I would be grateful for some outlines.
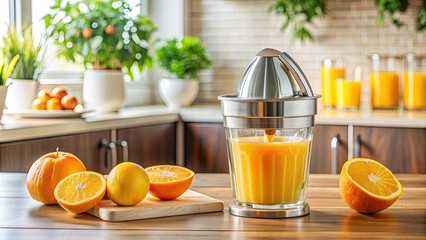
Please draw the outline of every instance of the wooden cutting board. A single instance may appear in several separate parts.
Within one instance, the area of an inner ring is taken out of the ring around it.
[[[134,206],[118,206],[109,200],[103,200],[95,207],[88,211],[88,213],[101,219],[107,221],[122,221],[146,219],[153,218],[202,213],[223,211],[224,207],[223,202],[200,193],[190,190],[188,190],[177,199],[168,201],[160,200],[148,194],[146,198],[140,203]]]

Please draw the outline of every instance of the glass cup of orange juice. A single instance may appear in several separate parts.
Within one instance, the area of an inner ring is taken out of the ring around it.
[[[414,54],[408,53],[405,59],[405,72],[403,78],[403,103],[405,109],[414,110],[422,110],[426,109],[426,56],[415,56]]]
[[[336,101],[335,86],[336,80],[341,78],[345,78],[345,62],[341,59],[326,59],[322,61],[321,68],[321,88],[322,102],[324,106],[329,107],[336,107]]]
[[[397,69],[400,60],[398,57],[382,56],[376,53],[371,55],[371,64],[370,81],[371,101],[371,105],[373,109],[397,109],[399,105],[400,98],[399,91],[399,75]]]
[[[354,75],[352,79],[343,79],[341,78],[336,80],[335,86],[336,104],[336,108],[340,109],[355,110],[360,109],[360,103],[362,83],[361,78],[361,67],[356,67],[354,71]]]
[[[228,149],[233,149],[229,154],[231,179],[234,189],[233,196],[236,205],[246,207],[265,209],[295,208],[304,204],[307,186],[312,136],[313,132],[313,128],[300,128],[296,129],[278,129],[272,130],[273,135],[262,129],[229,129],[227,139]]]

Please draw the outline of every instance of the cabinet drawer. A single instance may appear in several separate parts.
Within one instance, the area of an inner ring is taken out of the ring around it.
[[[222,123],[185,123],[185,128],[184,132],[185,138],[185,145],[184,149],[185,159],[185,165],[189,168],[196,172],[226,173],[228,173],[228,159],[226,145],[225,131]]]
[[[359,157],[370,158],[383,162],[393,173],[407,173],[426,174],[426,129],[416,128],[393,128],[371,127],[354,127],[354,144],[360,146]]]
[[[61,151],[73,153],[82,160],[88,170],[99,171],[103,168],[103,161],[106,157],[106,151],[100,144],[103,138],[109,141],[110,137],[110,131],[101,131],[97,132],[71,135],[23,141],[0,144],[0,170],[8,172],[27,172],[33,163],[33,162],[46,153],[55,151],[58,146]]]

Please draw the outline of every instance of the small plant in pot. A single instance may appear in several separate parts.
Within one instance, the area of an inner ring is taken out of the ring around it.
[[[1,63],[1,60],[0,63],[0,121],[2,117],[5,104],[5,100],[7,92],[7,87],[5,86],[6,82],[6,81],[9,77],[9,76],[12,72],[19,58],[19,55],[16,55],[10,62],[8,65]]]
[[[140,15],[135,18],[130,17],[131,7],[125,0],[84,0],[68,1],[56,0],[49,13],[44,18],[48,34],[53,37],[54,41],[58,47],[58,55],[72,62],[82,64],[91,70],[86,70],[83,85],[83,101],[86,108],[98,111],[116,111],[121,107],[125,100],[123,72],[134,78],[136,72],[140,73],[147,67],[152,66],[152,59],[148,52],[149,48],[149,40],[156,27],[147,17]]]
[[[26,109],[31,109],[32,100],[35,99],[38,87],[38,80],[43,70],[45,59],[46,38],[43,35],[37,44],[32,34],[31,26],[22,27],[22,31],[19,31],[15,26],[10,25],[7,32],[3,37],[3,46],[1,52],[6,63],[9,62],[17,55],[21,56],[18,61],[6,84],[8,87],[8,92],[5,104],[6,108],[13,110]]]
[[[207,69],[211,66],[211,59],[207,56],[205,48],[199,38],[186,36],[181,39],[174,38],[164,41],[156,50],[157,60],[160,67],[175,77],[173,78],[163,78],[159,79],[159,94],[168,107],[172,108],[185,107],[191,105],[198,95],[199,87],[198,75],[200,71]]]

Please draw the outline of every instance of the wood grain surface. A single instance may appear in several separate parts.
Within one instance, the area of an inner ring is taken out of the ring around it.
[[[174,200],[166,201],[158,199],[149,194],[142,202],[134,206],[118,206],[110,200],[103,200],[95,207],[88,211],[88,213],[101,219],[107,221],[123,221],[136,220],[183,215],[223,211],[224,207],[223,202],[200,193],[190,190],[188,190],[180,197]]]
[[[0,239],[153,239],[281,239],[285,238],[294,239],[300,238],[311,239],[425,239],[426,225],[426,175],[397,175],[403,185],[404,191],[401,197],[388,209],[376,214],[360,214],[346,206],[340,196],[338,185],[338,175],[332,175],[310,174],[307,198],[311,208],[311,214],[304,217],[284,219],[260,219],[237,217],[229,214],[226,206],[223,212],[179,216],[120,222],[106,222],[88,214],[73,215],[66,212],[58,205],[46,206],[30,198],[25,188],[25,174],[19,173],[0,173]],[[228,174],[197,174],[190,189],[223,201],[227,207],[232,198]]]

